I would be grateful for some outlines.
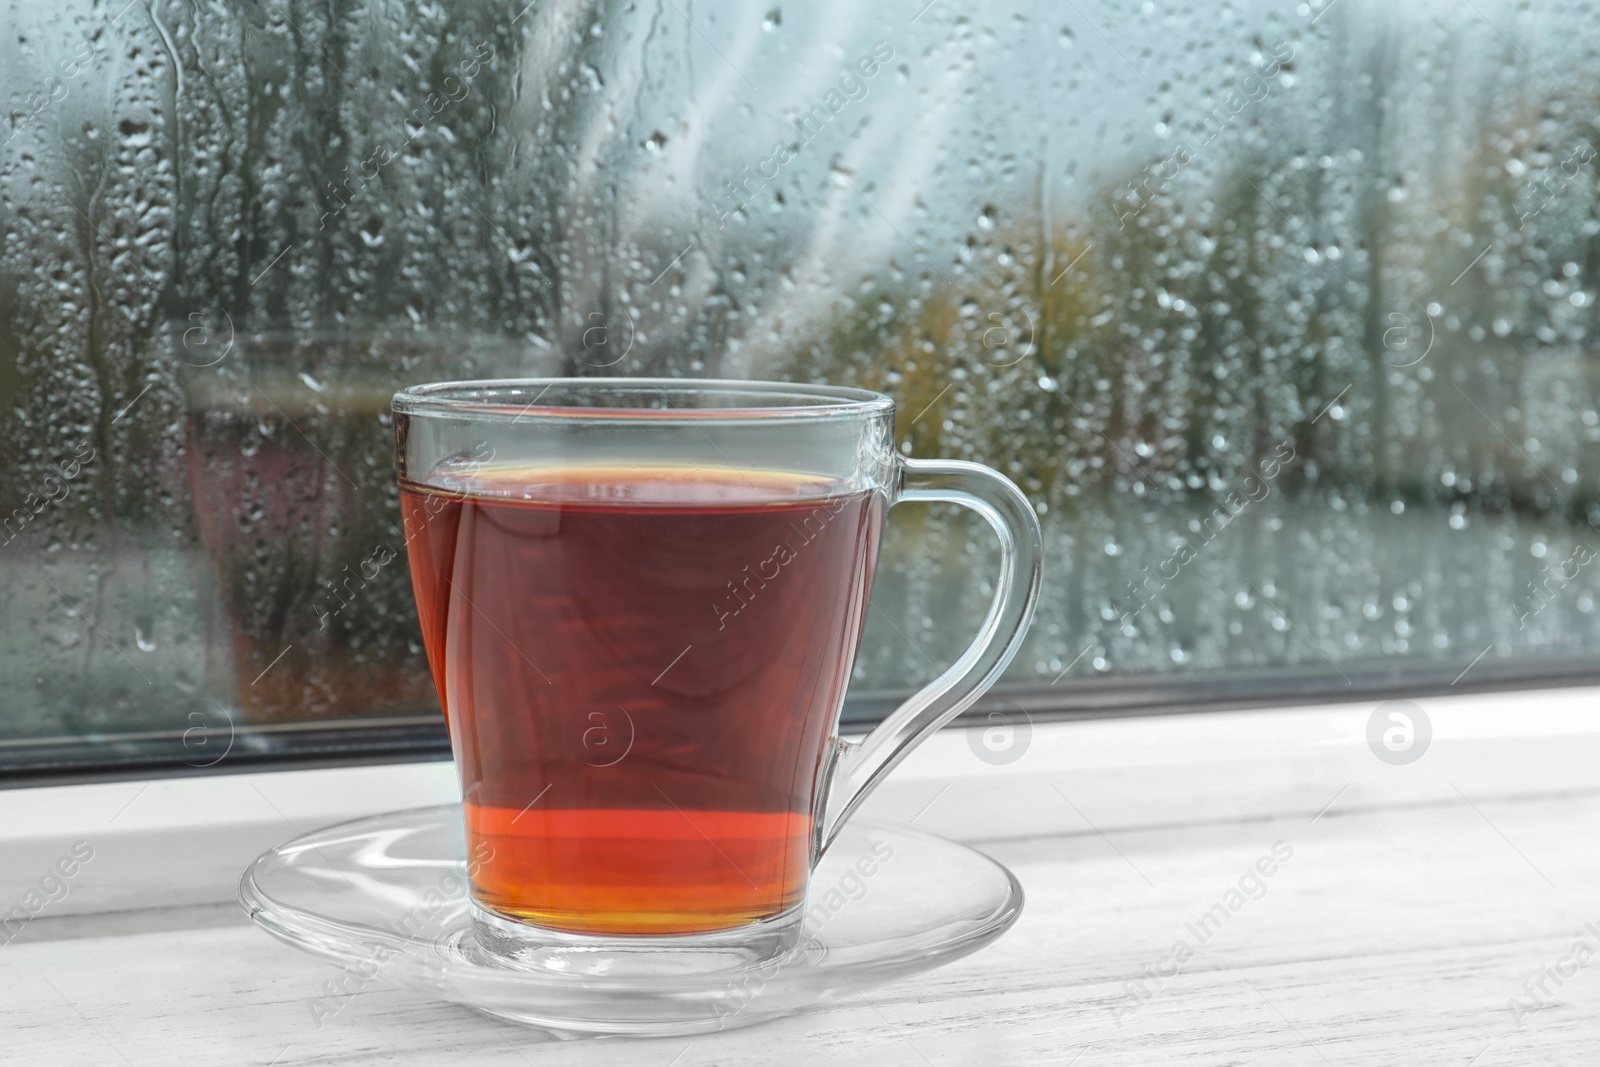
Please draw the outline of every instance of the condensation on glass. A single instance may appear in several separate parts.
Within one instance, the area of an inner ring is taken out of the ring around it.
[[[80,3],[8,6],[0,17],[0,599],[0,736],[10,741],[320,723],[436,715],[414,615],[389,455],[388,395],[420,380],[501,374],[665,375],[782,378],[872,387],[896,396],[905,453],[976,459],[1010,473],[1035,501],[1046,531],[1045,599],[1010,684],[1071,699],[1105,679],[1313,679],[1337,689],[1365,677],[1582,669],[1600,641],[1595,609],[1600,423],[1595,404],[1597,33],[1592,4],[1552,3],[1017,4],[541,3]],[[856,678],[858,692],[904,689],[950,660],[988,595],[983,531],[932,511],[896,517]]]

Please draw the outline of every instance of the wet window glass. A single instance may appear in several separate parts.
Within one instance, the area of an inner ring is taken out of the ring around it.
[[[1558,681],[1592,674],[1600,494],[1595,331],[1600,286],[1597,26],[1592,5],[1576,3],[1018,3],[485,2],[70,0],[0,12],[0,678],[0,764],[13,775],[109,764],[212,767],[224,760],[442,752],[443,734],[416,620],[395,493],[388,397],[417,381],[504,375],[631,375],[779,379],[871,387],[895,396],[904,453],[980,460],[1010,474],[1035,502],[1047,539],[1043,595],[1031,636],[990,703],[1082,712]],[[957,656],[983,615],[996,553],[987,531],[954,510],[895,510],[846,715],[869,719]]]

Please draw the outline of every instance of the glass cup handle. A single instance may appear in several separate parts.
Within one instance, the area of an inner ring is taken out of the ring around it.
[[[980,632],[955,663],[904,703],[859,742],[837,741],[818,825],[817,856],[823,853],[844,823],[885,776],[921,742],[975,702],[1001,674],[1019,648],[1036,605],[1040,583],[1042,552],[1041,530],[1032,505],[1013,481],[987,467],[967,461],[899,459],[897,490],[890,504],[908,500],[952,502],[971,509],[987,520],[997,534],[1001,550],[1001,576]]]

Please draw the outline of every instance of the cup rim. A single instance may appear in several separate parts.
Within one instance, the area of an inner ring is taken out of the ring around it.
[[[894,401],[886,395],[860,388],[753,380],[633,377],[533,377],[435,382],[407,387],[395,393],[391,403],[396,414],[464,417],[478,419],[642,419],[670,421],[705,419],[793,419],[864,418],[894,411]],[[667,407],[596,404],[595,395],[644,398],[657,395],[666,401]],[[675,406],[673,397],[694,397],[701,404],[691,407]],[[563,395],[584,394],[587,403],[561,403]],[[533,400],[525,404],[520,398],[533,391]],[[521,394],[514,400],[504,398],[509,393]]]

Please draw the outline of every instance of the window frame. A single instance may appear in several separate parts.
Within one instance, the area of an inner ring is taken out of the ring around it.
[[[945,729],[953,731],[991,723],[994,713],[1024,716],[1030,723],[1166,716],[1278,707],[1290,708],[1455,695],[1554,690],[1600,685],[1600,666],[1581,657],[1493,662],[1482,656],[1478,662],[1432,664],[1399,663],[1303,674],[1284,667],[1254,672],[1230,670],[1192,676],[1158,675],[1063,676],[1055,684],[997,684]],[[0,791],[44,786],[394,764],[451,760],[452,751],[441,711],[417,715],[239,728],[230,725],[153,733],[51,738],[0,744]],[[840,716],[842,731],[862,734],[912,694],[912,689],[851,693]],[[11,758],[17,750],[33,754],[26,759]]]
[[[861,814],[971,843],[1049,834],[1089,837],[1243,819],[1282,821],[1286,833],[1340,811],[1416,805],[1461,805],[1475,805],[1600,791],[1600,686],[1575,688],[1456,693],[1425,701],[1433,728],[1432,746],[1418,763],[1397,767],[1376,758],[1367,745],[1368,704],[1299,704],[1174,716],[1134,716],[1035,723],[1018,759],[1000,766],[975,758],[976,731],[945,729],[920,746],[868,801]],[[73,844],[87,841],[96,852],[64,896],[38,912],[47,925],[28,934],[42,937],[54,920],[105,912],[223,903],[235,900],[241,871],[264,849],[332,823],[404,808],[460,802],[454,766],[438,759],[376,765],[258,770],[238,773],[29,786],[0,792],[0,901],[18,901]]]

